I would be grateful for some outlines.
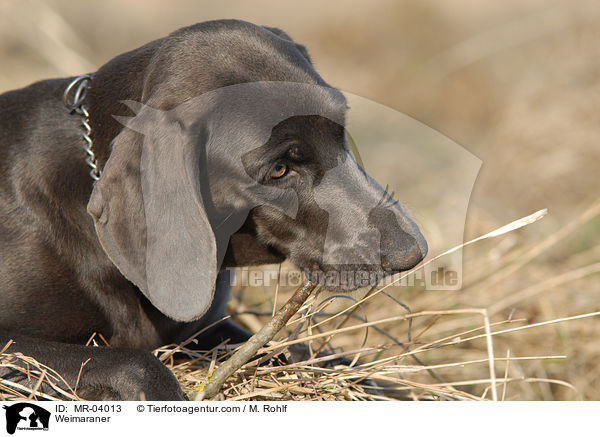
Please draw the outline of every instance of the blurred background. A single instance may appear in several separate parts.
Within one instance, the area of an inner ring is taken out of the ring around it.
[[[412,117],[459,145],[483,161],[466,212],[465,241],[545,207],[550,211],[546,218],[521,230],[465,248],[461,291],[438,292],[406,287],[393,295],[417,311],[487,307],[492,321],[504,329],[600,311],[600,10],[597,1],[506,0],[480,2],[476,0],[435,0],[307,1],[295,3],[268,1],[243,2],[163,1],[154,0],[73,2],[65,0],[0,2],[0,91],[21,87],[39,79],[92,72],[111,58],[188,24],[218,18],[237,18],[282,29],[308,48],[318,72],[329,84]],[[497,377],[513,378],[504,393],[506,399],[557,400],[600,399],[600,322],[598,317],[587,317],[494,336],[495,357],[547,357],[496,362]],[[385,329],[415,345],[461,332],[482,325],[475,316],[441,316],[415,319],[410,340],[405,322]],[[486,363],[439,368],[439,380],[466,382],[454,386],[480,397],[490,384],[476,382],[489,376]],[[486,359],[485,341],[476,340],[428,352],[421,358],[429,365]],[[272,289],[250,292],[238,286],[238,308],[255,308],[254,313],[269,312],[273,302]],[[382,296],[364,308],[371,319],[405,311]],[[357,339],[351,335],[339,338],[337,346],[351,347]],[[426,230],[433,225],[425,212],[414,211]],[[387,341],[376,332],[369,338],[375,345]],[[430,204],[439,200],[412,189],[412,196],[425,196]],[[428,382],[431,374],[410,376]],[[377,177],[377,167],[368,169]]]

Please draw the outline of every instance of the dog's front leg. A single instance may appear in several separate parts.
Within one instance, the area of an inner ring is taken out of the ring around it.
[[[57,372],[67,383],[56,383],[59,388],[71,393],[75,391],[78,396],[87,400],[186,400],[177,379],[164,365],[149,352],[137,349],[116,347],[91,347],[40,340],[0,330],[0,349],[13,340],[5,353],[10,354],[18,353],[34,359]],[[17,367],[27,369],[26,359],[14,354],[9,361],[14,365],[0,368],[0,378],[18,383],[32,389],[37,385],[37,378],[30,379],[27,374],[14,368]],[[57,392],[47,383],[42,383],[40,391],[56,396]]]

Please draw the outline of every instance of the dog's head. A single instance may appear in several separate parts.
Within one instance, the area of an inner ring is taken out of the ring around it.
[[[347,291],[376,283],[383,275],[410,269],[420,262],[427,252],[427,245],[406,207],[397,201],[360,166],[349,148],[343,125],[322,115],[293,116],[274,126],[269,140],[262,146],[245,154],[243,158],[244,168],[252,178],[262,185],[292,192],[297,214],[291,214],[289,209],[270,202],[258,205],[250,211],[249,219],[253,225],[258,239],[286,256],[296,265],[304,270],[310,279],[334,291]]]
[[[350,290],[376,282],[382,275],[412,268],[426,255],[427,245],[409,212],[359,166],[349,147],[345,127],[346,101],[340,92],[326,85],[312,69],[303,50],[263,29],[280,58],[268,70],[238,54],[255,77],[258,68],[262,68],[261,81],[252,81],[238,65],[232,80],[231,58],[217,77],[228,77],[196,96],[181,96],[176,77],[161,86],[154,84],[145,104],[127,103],[137,116],[119,120],[127,126],[113,141],[113,149],[100,180],[96,183],[88,207],[104,250],[125,276],[137,285],[160,311],[177,320],[193,320],[203,315],[211,304],[217,271],[222,267],[277,262],[286,257],[306,272],[309,278],[332,290]],[[190,77],[186,77],[181,88],[188,90]]]

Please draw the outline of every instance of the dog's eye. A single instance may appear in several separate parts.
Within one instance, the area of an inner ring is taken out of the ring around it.
[[[276,164],[273,168],[270,174],[270,179],[279,179],[285,176],[288,172],[288,165],[282,162],[277,164]]]

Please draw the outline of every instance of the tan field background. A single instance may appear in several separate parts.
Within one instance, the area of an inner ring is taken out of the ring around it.
[[[449,310],[488,309],[492,332],[524,327],[492,337],[498,397],[509,400],[600,400],[600,321],[597,315],[566,321],[557,320],[600,311],[600,3],[595,1],[506,0],[498,1],[457,0],[363,1],[246,2],[158,1],[81,1],[3,1],[0,5],[0,91],[21,87],[40,79],[92,72],[111,58],[188,24],[218,18],[238,18],[283,29],[308,48],[318,71],[330,84],[408,115],[455,141],[483,161],[469,204],[464,239],[471,239],[540,209],[549,208],[548,216],[529,227],[467,247],[464,254],[464,285],[462,291],[440,292],[405,287],[391,296],[407,304],[413,312],[431,312],[415,318],[409,334],[407,321],[380,324],[381,332],[370,328],[367,340],[363,329],[336,334],[330,344],[348,350],[387,345],[377,355],[362,354],[359,362],[399,355],[388,370],[408,399],[467,398],[490,399],[490,352],[485,338],[469,339],[484,332],[481,313],[443,313]],[[232,310],[255,318],[240,317],[255,328],[274,305],[274,289],[237,287]],[[396,301],[380,293],[358,311],[370,321],[407,313]],[[404,352],[426,345],[417,362]]]

